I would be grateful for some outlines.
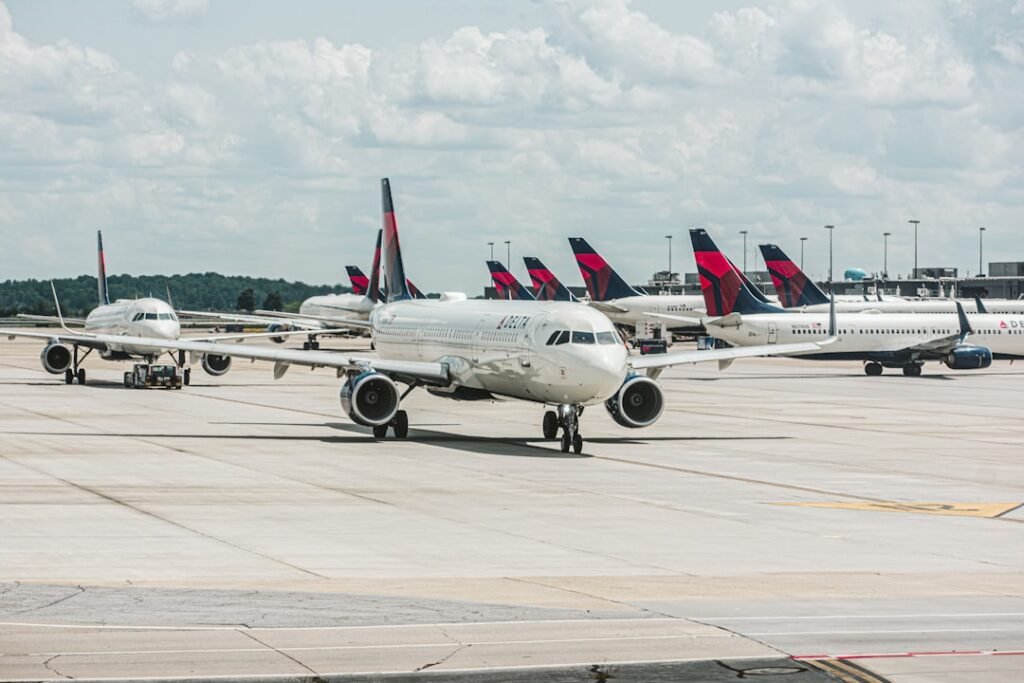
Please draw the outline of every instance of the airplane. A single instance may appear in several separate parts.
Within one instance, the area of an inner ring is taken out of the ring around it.
[[[344,380],[340,393],[342,409],[356,424],[372,428],[374,438],[384,438],[390,429],[396,438],[406,438],[409,428],[408,414],[400,408],[403,397],[419,386],[433,395],[458,400],[518,399],[548,405],[542,420],[543,437],[554,440],[561,429],[560,450],[581,453],[583,442],[578,423],[585,406],[603,404],[615,422],[627,428],[647,427],[657,421],[664,409],[664,394],[655,380],[666,366],[715,360],[723,368],[738,358],[804,352],[819,349],[820,343],[808,341],[795,344],[679,352],[631,358],[610,320],[592,307],[570,302],[459,300],[414,300],[405,284],[404,266],[389,179],[381,180],[383,227],[383,260],[387,281],[402,284],[388,292],[388,301],[372,311],[368,321],[357,321],[370,330],[377,349],[377,356],[186,341],[169,342],[177,349],[191,353],[214,354],[274,362],[274,378],[281,378],[291,365],[334,368]],[[148,343],[152,340],[137,338],[132,343]]]
[[[589,305],[604,313],[618,326],[635,330],[637,325],[650,320],[652,314],[671,314],[702,313],[704,309],[704,298],[699,295],[669,295],[649,296],[628,284],[584,238],[570,237],[569,241],[588,292],[590,300]],[[701,331],[698,315],[670,319],[675,321],[669,331],[680,333],[693,333]]]
[[[863,361],[866,375],[881,375],[884,368],[902,368],[904,376],[919,376],[924,361],[940,361],[955,370],[987,368],[996,359],[1024,358],[1024,316],[977,314],[969,322],[962,303],[954,302],[955,312],[931,315],[884,313],[834,313],[838,304],[831,306],[832,314],[804,313],[775,307],[756,300],[745,287],[736,270],[704,229],[691,229],[690,233],[708,316],[703,322],[710,335],[736,346],[786,344],[829,336],[830,316],[834,316],[835,340],[818,349],[791,354],[795,358]]]
[[[530,276],[535,296],[538,300],[551,301],[578,301],[574,294],[560,282],[558,278],[536,257],[524,257],[524,262]]]
[[[497,299],[510,300],[537,300],[535,296],[523,285],[517,279],[501,262],[490,260],[487,264],[497,295]]]
[[[67,385],[77,381],[81,385],[86,383],[86,371],[80,365],[94,350],[103,360],[124,361],[140,359],[153,364],[169,347],[165,343],[180,340],[180,323],[172,305],[157,298],[121,299],[111,302],[106,271],[102,232],[97,230],[98,270],[98,305],[84,319],[63,317],[55,287],[51,284],[57,316],[20,314],[19,317],[36,321],[54,322],[60,325],[61,332],[34,332],[8,331],[7,338],[26,337],[48,340],[39,357],[44,369],[51,374],[63,374]],[[211,376],[223,376],[231,367],[231,357],[214,354],[201,354],[201,366]],[[196,337],[196,341],[242,340],[269,336],[263,333],[242,333]],[[182,384],[190,384],[191,368],[186,366],[184,354],[171,355],[182,374]],[[83,326],[80,331],[68,327],[69,323]],[[145,343],[132,343],[128,339],[145,339]],[[79,355],[79,348],[87,349],[83,355]]]

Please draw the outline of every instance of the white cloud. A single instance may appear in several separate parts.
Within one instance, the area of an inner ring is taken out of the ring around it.
[[[198,19],[205,15],[208,9],[208,0],[132,0],[132,8],[137,16],[147,22],[156,24],[176,22],[190,22]]]

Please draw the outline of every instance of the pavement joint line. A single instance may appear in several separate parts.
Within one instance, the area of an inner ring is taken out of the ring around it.
[[[476,640],[469,638],[462,641],[448,640],[442,642],[399,644],[336,645],[275,647],[253,636],[251,632],[240,629],[234,629],[239,633],[245,635],[264,647],[282,654],[289,652],[329,651],[390,650],[439,647],[458,645],[495,645],[581,643],[714,639],[733,636],[705,634],[674,634],[631,636],[609,636],[586,638],[522,639],[502,640]],[[258,648],[209,648],[128,650],[70,651],[54,652],[50,651],[34,652],[0,653],[0,658],[16,656],[121,656],[163,654],[232,653],[261,652]]]
[[[123,501],[115,497],[89,487],[52,474],[43,469],[21,462],[17,459],[6,455],[0,455],[2,459],[53,479],[79,490],[86,492],[109,502],[204,538],[287,567],[321,579],[327,579],[323,575],[262,553],[258,551],[246,548],[196,529]]]
[[[262,641],[253,634],[242,629],[236,629],[236,632],[250,639],[255,642],[300,666],[315,676],[319,673],[300,660],[277,648]],[[244,652],[250,652],[247,648]],[[200,650],[192,652],[202,652]]]
[[[616,600],[602,596],[591,594],[584,591],[571,589],[564,586],[554,585],[548,584],[535,578],[523,577],[505,577],[510,580],[533,585],[541,586],[547,588],[602,601],[619,606],[623,606],[649,613],[665,618],[685,621],[685,619],[663,612],[646,607],[634,605],[627,602]]]

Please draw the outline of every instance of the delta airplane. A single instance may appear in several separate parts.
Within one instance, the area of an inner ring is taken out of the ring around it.
[[[631,358],[609,319],[589,306],[568,302],[457,300],[447,302],[412,299],[408,290],[389,180],[382,179],[384,267],[388,282],[401,283],[388,293],[388,302],[374,309],[365,325],[370,330],[378,352],[376,357],[317,351],[246,347],[229,344],[181,341],[171,342],[174,348],[192,353],[213,354],[275,362],[274,376],[279,379],[291,365],[334,368],[344,379],[340,392],[341,407],[356,424],[372,428],[375,438],[384,438],[390,428],[398,439],[408,436],[408,415],[400,407],[403,397],[418,386],[434,395],[459,400],[521,399],[554,407],[543,414],[543,437],[553,440],[561,429],[561,451],[580,453],[583,442],[578,422],[585,406],[603,404],[617,423],[628,428],[646,427],[657,421],[664,407],[663,394],[655,379],[664,368],[679,364],[716,360],[722,367],[741,357],[789,354],[817,350],[821,345],[810,340],[786,345],[676,352]],[[131,343],[144,344],[153,341],[137,337]]]
[[[140,359],[153,364],[169,347],[165,343],[180,340],[180,323],[172,305],[156,298],[110,301],[101,230],[97,232],[98,266],[98,306],[83,319],[63,318],[56,291],[51,282],[57,316],[44,316],[23,314],[18,317],[39,321],[56,322],[61,326],[62,332],[33,332],[11,331],[6,333],[8,338],[27,337],[48,340],[40,356],[44,370],[52,374],[63,374],[67,384],[86,384],[86,371],[80,365],[94,349],[103,360],[120,361]],[[212,354],[201,354],[201,365],[209,375],[223,376],[231,367],[231,357]],[[242,340],[269,336],[263,333],[218,335],[194,338],[195,341]],[[185,365],[184,354],[171,355],[182,374],[182,384],[189,385],[191,369]],[[68,323],[82,325],[83,330],[73,330],[67,327]],[[144,338],[144,343],[129,341]],[[79,348],[87,350],[79,356]]]
[[[546,301],[578,301],[574,294],[566,287],[560,281],[537,257],[524,257],[524,262],[530,276],[536,299]]]
[[[781,304],[786,308],[798,308],[807,312],[825,312],[829,309],[830,299],[776,244],[759,245]],[[925,300],[887,299],[874,301],[850,297],[845,300],[836,297],[836,309],[840,312],[923,313],[955,313],[956,309],[953,299]],[[1005,314],[1024,313],[1024,301],[1006,300],[995,300],[986,302],[976,299],[961,302],[966,313],[998,313]]]
[[[537,300],[536,296],[527,289],[501,262],[490,260],[487,264],[498,299],[507,300],[521,300],[528,301]]]
[[[835,324],[831,325],[828,315],[788,311],[757,301],[746,288],[731,262],[721,253],[705,230],[695,229],[690,231],[708,317],[702,321],[710,334],[737,347],[785,344],[830,337],[829,327],[835,328],[834,340],[818,349],[790,354],[794,357],[825,360],[858,360],[863,362],[866,375],[881,375],[884,367],[901,368],[906,376],[918,376],[925,361],[941,361],[952,369],[973,369],[989,367],[993,359],[1024,358],[1024,316],[977,314],[969,321],[961,303],[954,302],[956,313],[928,315],[913,314],[859,313],[834,314]]]

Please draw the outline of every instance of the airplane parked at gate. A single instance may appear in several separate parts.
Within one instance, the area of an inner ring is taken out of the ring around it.
[[[513,300],[536,300],[536,298],[500,261],[486,261],[498,299]]]
[[[66,383],[86,384],[86,371],[80,364],[94,350],[103,360],[120,361],[140,359],[153,364],[169,347],[164,343],[178,340],[180,336],[180,322],[170,303],[151,297],[138,299],[110,301],[101,230],[97,232],[98,266],[98,306],[83,319],[63,318],[55,289],[51,283],[57,316],[45,316],[20,314],[21,318],[57,323],[62,327],[61,332],[33,332],[7,331],[8,338],[25,337],[45,339],[47,343],[40,355],[43,368],[51,374],[63,374]],[[231,357],[213,354],[201,354],[201,365],[208,374],[220,377],[230,369]],[[241,340],[269,336],[262,333],[249,334],[231,334],[196,337],[195,341]],[[185,365],[184,353],[172,358],[182,374],[182,384],[190,384],[191,369]],[[81,330],[73,330],[67,327],[69,323],[83,326]],[[127,340],[145,338],[143,343],[134,343]],[[80,348],[87,349],[83,355],[79,355]]]
[[[579,301],[541,261],[534,257],[524,257],[524,261],[531,279],[535,295],[538,300],[551,301]]]
[[[345,377],[340,394],[342,408],[355,423],[372,428],[375,437],[382,439],[390,428],[398,439],[408,435],[408,415],[400,407],[403,397],[419,386],[433,395],[459,400],[519,399],[556,407],[545,411],[542,428],[545,438],[555,438],[561,429],[561,451],[581,452],[583,442],[578,423],[584,407],[603,403],[617,424],[631,428],[647,427],[657,421],[664,407],[663,393],[654,379],[666,366],[716,360],[722,365],[743,357],[792,354],[820,348],[813,340],[786,345],[678,352],[631,358],[609,319],[591,307],[569,302],[458,300],[453,301],[413,300],[408,291],[389,181],[382,179],[382,197],[385,271],[388,282],[402,283],[388,292],[388,302],[374,309],[365,325],[371,331],[378,357],[185,341],[172,342],[174,348],[194,353],[215,354],[275,362],[274,377],[281,377],[291,365],[334,368]],[[148,339],[132,339],[133,343],[149,343]],[[408,385],[401,392],[397,383]]]
[[[792,354],[796,358],[862,361],[867,375],[880,375],[884,367],[901,368],[906,376],[919,376],[924,361],[941,361],[952,369],[973,369],[989,367],[993,359],[1024,358],[1024,316],[977,314],[969,321],[962,305],[954,301],[955,313],[930,315],[875,313],[855,313],[835,314],[835,341],[816,349]],[[694,229],[690,231],[708,317],[703,320],[708,333],[735,346],[784,344],[826,338],[830,324],[828,315],[789,311],[757,301],[745,287],[734,267],[703,229]]]

